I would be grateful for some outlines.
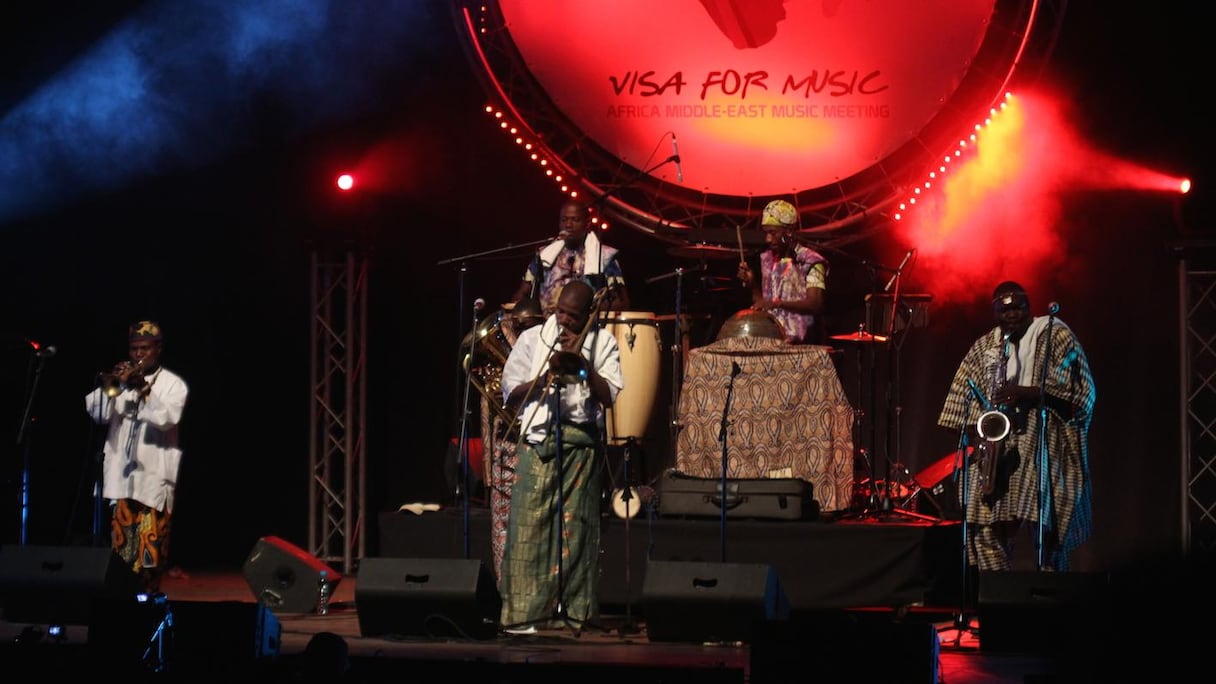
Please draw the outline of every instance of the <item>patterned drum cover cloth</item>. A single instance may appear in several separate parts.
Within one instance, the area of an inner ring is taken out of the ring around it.
[[[689,476],[712,478],[721,476],[723,448],[719,436],[732,364],[739,363],[740,372],[733,382],[726,445],[728,478],[799,478],[812,483],[813,495],[823,512],[843,511],[851,505],[854,474],[852,423],[854,416],[830,356],[830,348],[817,345],[795,345],[767,337],[721,337],[713,343],[691,351],[679,400],[676,469]]]

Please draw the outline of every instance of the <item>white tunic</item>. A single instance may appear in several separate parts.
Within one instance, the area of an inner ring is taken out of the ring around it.
[[[550,316],[543,325],[528,329],[520,335],[504,366],[501,379],[501,388],[504,402],[514,388],[542,375],[548,369],[548,359],[553,350],[558,348],[557,339],[559,331],[555,316]],[[599,328],[589,332],[584,340],[581,352],[583,357],[589,360],[596,372],[607,382],[613,403],[623,387],[619,349],[614,336]],[[575,423],[599,422],[603,415],[603,409],[594,398],[586,381],[561,387],[561,410],[563,421]],[[522,433],[530,443],[537,444],[543,441],[551,422],[549,394],[530,398],[520,409],[519,418]],[[547,388],[541,388],[537,391],[547,392]]]
[[[178,428],[187,399],[188,387],[182,378],[162,366],[146,379],[151,385],[148,396],[141,400],[138,390],[129,389],[112,398],[105,396],[100,386],[86,396],[86,411],[95,422],[109,425],[103,452],[103,495],[107,500],[132,499],[155,509],[171,513],[181,456]]]

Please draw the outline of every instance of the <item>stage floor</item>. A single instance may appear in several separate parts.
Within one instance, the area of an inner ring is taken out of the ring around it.
[[[489,639],[378,638],[361,636],[356,600],[357,577],[347,576],[337,586],[328,614],[275,614],[281,631],[279,652],[272,665],[259,666],[258,672],[288,675],[306,662],[305,649],[318,632],[341,635],[350,648],[352,682],[415,681],[437,675],[463,681],[467,676],[498,683],[568,681],[570,676],[600,681],[672,682],[707,683],[785,681],[791,667],[805,674],[804,681],[921,682],[925,684],[1023,684],[1029,677],[1051,674],[1055,666],[1041,655],[1016,653],[983,654],[975,630],[955,631],[951,616],[914,610],[899,617],[898,623],[919,627],[899,635],[880,626],[895,621],[895,615],[870,612],[851,614],[853,643],[843,646],[838,640],[816,635],[824,646],[832,644],[834,653],[817,646],[814,639],[791,644],[787,634],[759,644],[715,644],[652,642],[648,639],[645,621],[621,615],[604,616],[602,625],[580,629],[544,630],[529,636],[498,635]],[[35,645],[15,645],[23,634],[44,632],[48,625],[0,622],[0,635],[11,654],[24,655],[44,673],[74,673],[72,649],[87,648],[90,637],[87,625],[67,625],[63,639],[54,642],[47,636]],[[207,570],[168,579],[162,589],[170,605],[212,603],[216,605],[254,604],[254,594],[239,569],[229,572]],[[216,637],[224,630],[243,632],[246,625],[212,625]],[[936,644],[925,643],[924,634],[929,634]],[[215,649],[214,658],[224,659],[223,653]],[[978,627],[978,619],[971,617],[971,627]]]
[[[348,645],[354,681],[385,682],[433,676],[527,684],[580,678],[699,684],[789,681],[791,671],[807,681],[1025,684],[1029,681],[1077,681],[1076,670],[1100,665],[1098,641],[1112,629],[1105,603],[1072,600],[1094,578],[1063,573],[1014,574],[991,604],[962,601],[958,524],[898,518],[801,521],[733,521],[673,520],[606,520],[602,540],[600,623],[512,636],[495,628],[481,638],[434,633],[431,624],[460,624],[456,611],[474,594],[437,577],[442,594],[414,595],[371,572],[377,566],[399,567],[399,575],[430,567],[476,567],[479,575],[490,565],[488,511],[469,511],[470,557],[465,557],[465,512],[457,509],[422,515],[385,512],[380,518],[380,553],[365,560],[364,593],[357,568],[339,580],[326,614],[274,612],[258,603],[257,580],[246,567],[186,569],[162,586],[184,654],[208,653],[207,660],[187,660],[191,675],[202,669],[213,680],[250,674],[250,670],[214,672],[215,663],[239,663],[232,651],[274,650],[248,665],[261,680],[315,668],[307,648],[319,634],[337,635]],[[730,624],[759,599],[748,593],[686,602],[678,587],[657,581],[644,591],[647,568],[697,568],[710,573],[759,566],[773,569],[792,609],[787,620],[761,620],[743,639],[705,640],[700,630],[708,624]],[[99,636],[118,638],[112,626],[129,624],[107,615],[106,628],[68,624],[63,638],[50,639],[46,624],[0,621],[0,634],[14,663],[22,658],[42,671],[72,674],[95,671]],[[251,610],[279,631],[271,650],[250,623]],[[362,628],[361,617],[389,620],[400,635]],[[147,626],[123,637],[146,640]],[[284,561],[297,574],[307,577],[307,569]],[[440,609],[421,604],[439,599]],[[718,560],[725,547],[728,564]]]

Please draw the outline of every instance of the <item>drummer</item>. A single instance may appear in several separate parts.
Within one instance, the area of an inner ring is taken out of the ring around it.
[[[823,313],[825,302],[826,279],[830,265],[822,255],[797,241],[798,215],[796,208],[788,201],[778,199],[768,203],[762,212],[761,226],[765,233],[766,248],[759,255],[759,279],[745,259],[739,262],[738,277],[745,287],[750,289],[753,309],[771,313],[782,326],[787,341],[795,344],[818,343],[822,340],[822,326],[815,326],[817,316]]]
[[[557,239],[540,249],[529,264],[516,291],[504,309],[511,310],[515,304],[529,297],[539,300],[545,317],[555,312],[558,294],[566,282],[577,279],[585,280],[598,291],[608,286],[611,290],[600,307],[609,311],[622,311],[629,309],[629,299],[622,270],[618,260],[619,250],[602,243],[597,233],[591,229],[591,207],[583,201],[571,198],[562,205],[559,215]]]

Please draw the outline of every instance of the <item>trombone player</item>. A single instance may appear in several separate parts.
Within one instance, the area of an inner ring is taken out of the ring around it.
[[[940,426],[961,432],[959,446],[974,446],[960,490],[967,529],[967,564],[986,570],[1013,570],[1013,543],[1029,537],[1038,547],[1037,570],[1068,571],[1070,553],[1089,537],[1092,525],[1092,493],[1088,457],[1088,434],[1095,398],[1095,388],[1087,357],[1072,329],[1055,317],[1058,305],[1048,307],[1048,315],[1033,316],[1025,289],[1017,282],[1005,281],[996,286],[991,299],[995,326],[973,342],[957,370],[938,420]],[[998,412],[1005,415],[1003,421],[992,420]]]
[[[182,452],[179,446],[178,426],[187,400],[188,388],[183,379],[162,365],[163,338],[160,324],[143,319],[128,328],[128,361],[118,363],[109,373],[101,373],[98,386],[85,396],[85,408],[94,422],[108,427],[103,449],[102,474],[102,496],[109,502],[111,547],[141,580],[145,591],[157,593],[166,570],[174,498]]]
[[[501,387],[504,406],[516,415],[520,434],[500,582],[503,630],[509,633],[531,633],[540,628],[561,628],[568,619],[581,623],[598,618],[597,592],[601,502],[600,458],[605,449],[602,427],[605,407],[611,407],[623,386],[620,353],[615,337],[597,324],[599,296],[585,280],[571,280],[562,287],[555,310],[542,325],[526,329],[519,337],[503,369]]]

